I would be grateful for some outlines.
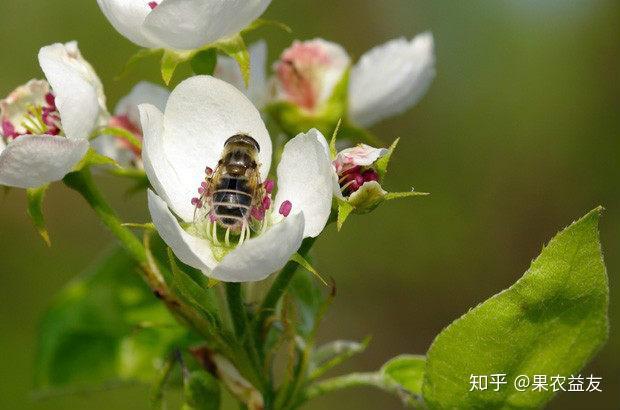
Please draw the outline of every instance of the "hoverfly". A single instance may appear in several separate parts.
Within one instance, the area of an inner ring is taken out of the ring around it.
[[[191,202],[195,205],[194,222],[199,222],[204,218],[209,218],[208,222],[213,223],[213,235],[217,242],[217,225],[225,229],[227,242],[230,232],[240,235],[240,243],[244,238],[249,239],[250,233],[250,218],[260,219],[260,211],[257,218],[257,210],[261,210],[264,217],[264,206],[266,194],[260,179],[258,156],[260,147],[256,140],[247,134],[236,134],[224,142],[223,152],[215,170],[206,168],[207,177],[202,186],[200,198],[194,198]]]

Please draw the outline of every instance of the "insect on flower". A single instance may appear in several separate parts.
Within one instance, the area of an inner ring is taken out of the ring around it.
[[[238,134],[229,138],[224,144],[222,155],[215,170],[207,167],[205,181],[198,190],[200,197],[192,199],[192,203],[195,207],[194,216],[194,224],[207,224],[207,229],[216,240],[218,225],[226,230],[225,241],[229,242],[230,232],[239,235],[239,243],[250,237],[250,229],[259,230],[263,225],[265,209],[269,207],[271,200],[270,195],[260,181],[260,165],[258,158],[260,147],[257,141],[247,134]]]

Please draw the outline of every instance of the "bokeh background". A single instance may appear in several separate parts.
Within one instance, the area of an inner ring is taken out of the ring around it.
[[[438,75],[429,93],[416,108],[375,128],[376,133],[388,141],[397,136],[403,137],[391,169],[388,188],[405,190],[411,187],[433,193],[430,197],[392,202],[368,216],[352,218],[339,235],[332,228],[317,246],[318,268],[337,279],[339,294],[320,337],[360,339],[371,333],[374,337],[368,351],[341,370],[372,370],[400,352],[424,353],[437,333],[446,325],[478,303],[516,281],[555,232],[601,203],[607,209],[600,228],[612,287],[610,342],[585,371],[603,377],[603,393],[564,394],[552,402],[549,409],[617,409],[620,390],[620,348],[617,273],[620,269],[620,19],[620,2],[537,0],[492,1],[330,0],[274,0],[265,17],[286,22],[295,30],[293,36],[271,28],[259,32],[268,39],[272,61],[293,38],[323,37],[341,43],[357,58],[369,47],[398,36],[410,36],[431,29],[436,39]],[[26,215],[24,191],[14,190],[0,198],[0,409],[147,409],[146,388],[136,387],[33,402],[31,395],[37,322],[53,295],[106,247],[111,238],[79,198],[59,183],[48,194],[46,212],[54,244],[51,250],[42,245]],[[156,65],[149,61],[121,81],[113,80],[137,48],[113,31],[93,0],[5,0],[0,3],[0,96],[33,77],[41,77],[36,58],[39,47],[54,42],[78,39],[84,56],[95,66],[106,87],[110,107],[142,77],[158,81]],[[314,409],[401,409],[398,399],[366,389],[341,392],[321,399],[307,407]],[[101,181],[128,221],[146,221],[144,196],[125,197],[126,185],[108,177]]]

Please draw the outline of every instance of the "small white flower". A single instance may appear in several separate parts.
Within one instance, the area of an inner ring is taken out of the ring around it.
[[[357,64],[351,67],[349,57],[346,52],[340,45],[320,39],[302,42],[295,41],[291,47],[284,51],[278,62],[274,64],[276,93],[275,100],[290,102],[309,113],[314,114],[322,110],[346,72],[350,69],[347,97],[348,103],[345,114],[353,125],[368,127],[386,118],[404,112],[416,103],[425,93],[433,80],[435,72],[435,63],[432,33],[422,33],[410,41],[403,38],[395,39],[374,48],[363,55]]]
[[[375,148],[362,143],[354,147],[345,149],[337,154],[332,164],[338,180],[338,184],[336,185],[335,196],[340,199],[348,201],[356,207],[361,208],[375,206],[374,202],[387,193],[381,188],[380,181],[380,176],[376,169],[375,164],[378,160],[388,154],[390,150],[383,148]],[[364,200],[363,203],[359,200],[368,196],[371,190],[374,194],[371,202]]]
[[[97,0],[102,11],[117,31],[137,45],[148,48],[162,48],[178,50],[192,50],[232,36],[238,33],[262,14],[270,4],[271,0],[245,0],[241,1],[207,0]]]
[[[283,267],[299,247],[304,237],[315,237],[323,230],[331,211],[333,174],[331,162],[324,148],[326,144],[324,137],[315,129],[297,136],[286,144],[277,170],[278,188],[274,201],[267,195],[254,223],[260,227],[254,231],[249,240],[245,229],[236,236],[222,233],[218,222],[209,218],[195,220],[197,193],[205,179],[205,169],[217,167],[225,143],[232,135],[248,134],[261,146],[258,158],[260,175],[265,191],[270,193],[273,183],[266,180],[272,159],[272,143],[258,111],[246,97],[232,85],[210,76],[197,76],[184,81],[171,94],[163,114],[152,105],[140,105],[140,111],[144,136],[143,157],[146,173],[157,194],[149,190],[149,208],[154,223],[160,235],[181,261],[203,271],[206,275],[222,281],[236,282],[261,280]],[[181,219],[181,224],[171,211]]]
[[[150,104],[162,111],[164,110],[170,93],[167,89],[158,85],[144,81],[135,85],[129,94],[120,99],[114,111],[114,115],[109,118],[108,125],[109,127],[121,129],[129,132],[135,136],[138,140],[142,140],[143,136],[138,106],[141,104]],[[122,165],[126,165],[131,164],[140,168],[142,163],[140,150],[125,140],[116,136],[104,135],[93,141],[93,147],[100,153],[108,157],[113,159]]]
[[[39,62],[47,80],[32,80],[27,84],[18,88],[5,99],[0,102],[0,114],[2,125],[0,132],[3,148],[0,155],[0,185],[24,188],[31,188],[62,179],[84,155],[88,149],[88,137],[95,128],[105,122],[108,116],[105,106],[105,98],[102,85],[91,65],[82,58],[76,42],[72,42],[65,44],[55,44],[41,48],[39,55]]]
[[[248,50],[250,54],[250,79],[247,89],[238,63],[233,58],[222,56],[218,56],[214,74],[215,77],[223,80],[235,86],[247,96],[254,104],[257,108],[261,109],[266,103],[268,90],[266,69],[267,57],[267,45],[265,41],[260,40],[250,46]]]

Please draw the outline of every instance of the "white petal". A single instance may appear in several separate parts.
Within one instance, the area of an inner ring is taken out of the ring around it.
[[[304,216],[301,212],[286,218],[261,235],[245,242],[226,255],[220,264],[215,268],[212,277],[222,281],[233,282],[246,282],[263,280],[272,273],[284,267],[290,258],[299,248],[303,239],[304,223]]]
[[[160,158],[151,157],[151,151],[147,154],[167,195],[173,202],[169,202],[180,217],[187,221],[193,214],[193,207],[191,201],[205,176],[205,166],[215,169],[221,156],[225,141],[231,136],[241,133],[251,135],[260,144],[259,162],[261,163],[260,172],[263,181],[269,173],[272,150],[271,140],[259,112],[245,96],[233,86],[210,76],[196,76],[182,82],[170,95],[164,116],[163,131],[157,154]],[[145,145],[150,144],[147,130],[145,130]]]
[[[6,146],[6,144],[3,137],[0,136],[0,155],[3,152]]]
[[[287,200],[292,203],[291,213],[303,212],[305,217],[304,237],[315,237],[323,230],[331,212],[332,196],[334,185],[334,172],[330,160],[325,151],[324,146],[320,140],[325,138],[319,131],[313,129],[305,134],[300,134],[286,144],[277,170],[278,189],[275,202],[275,210],[279,209],[280,205]]]
[[[238,63],[230,57],[218,56],[217,65],[215,71],[214,76],[227,82],[233,85],[243,92],[254,104],[258,108],[263,107],[266,102],[268,90],[266,69],[267,55],[267,45],[265,41],[260,40],[250,46],[249,49],[251,65],[250,78],[248,88],[245,87],[244,81]]]
[[[174,212],[186,222],[191,222],[193,219],[194,207],[191,203],[191,197],[185,201],[185,192],[182,187],[182,184],[174,170],[166,159],[164,150],[163,121],[164,121],[163,114],[154,106],[147,104],[143,104],[139,106],[141,118],[141,123],[144,135],[142,155],[145,171],[151,184],[159,196],[164,199]]]
[[[184,50],[199,48],[223,38],[229,37],[238,33],[262,14],[269,5],[272,0],[164,0],[147,16],[144,22],[144,30],[149,36],[173,49]]]
[[[422,97],[429,87],[435,75],[435,63],[433,39],[432,34],[427,32],[419,35],[409,42],[403,38],[393,40],[374,48],[365,54],[351,71],[349,87],[349,115],[354,124],[367,127],[383,119],[403,112],[412,106]]]
[[[146,17],[152,11],[147,0],[97,0],[99,6],[114,28],[129,40],[140,46],[149,48],[162,47],[164,44],[159,44],[149,38],[143,31],[142,26]]]
[[[20,137],[10,142],[0,154],[0,185],[11,186],[21,188],[31,188],[38,187],[44,184],[62,179],[82,158],[88,149],[89,143],[85,140],[74,140],[56,136],[33,136],[29,135]]]
[[[90,64],[83,59],[75,42],[64,44],[59,43],[41,48],[39,55],[39,62],[54,93],[56,105],[60,114],[63,131],[68,138],[87,138],[98,123],[101,115],[105,112],[105,99],[101,82]]]
[[[160,236],[182,262],[197,269],[201,269],[206,276],[211,276],[211,272],[217,263],[212,253],[209,242],[204,239],[196,237],[183,230],[176,218],[170,211],[166,203],[150,189],[148,191],[148,205],[152,220]]]
[[[142,81],[135,85],[129,94],[122,98],[118,103],[114,112],[116,116],[126,115],[133,124],[139,126],[140,124],[140,117],[138,105],[143,104],[150,104],[156,107],[159,111],[164,112],[170,92],[164,87],[146,81]]]

